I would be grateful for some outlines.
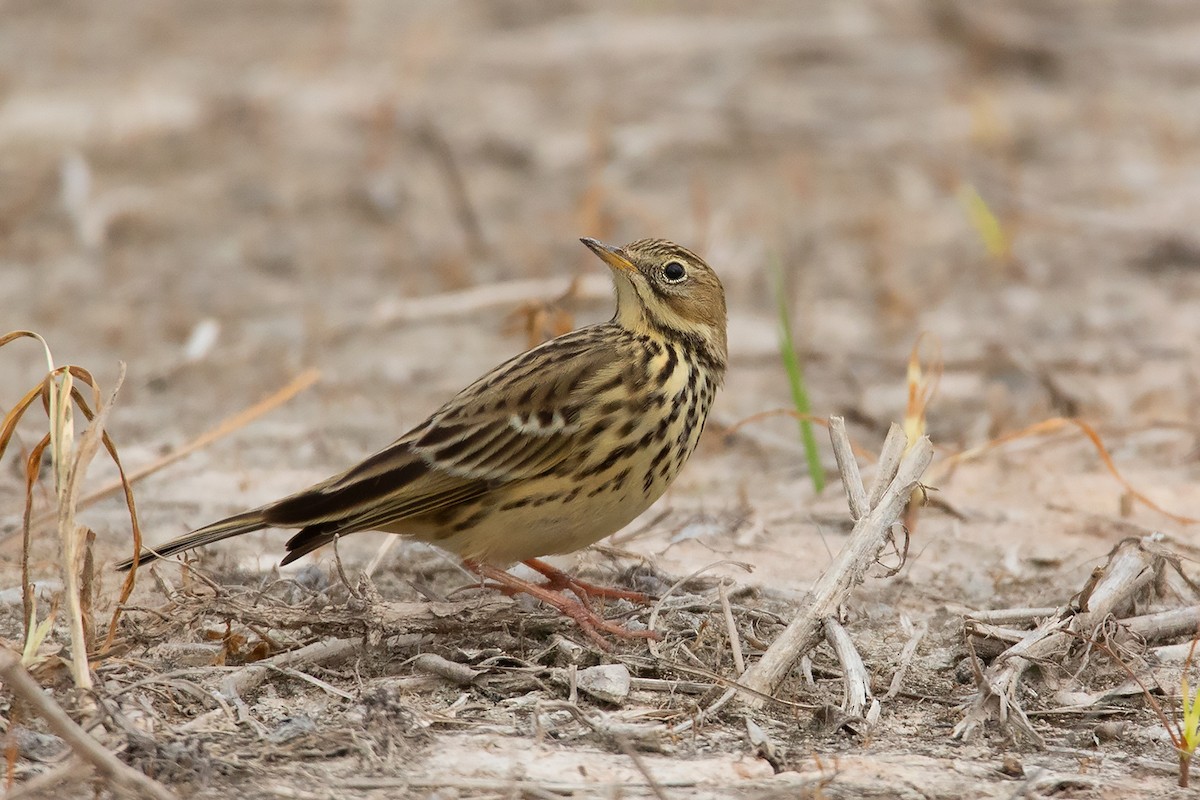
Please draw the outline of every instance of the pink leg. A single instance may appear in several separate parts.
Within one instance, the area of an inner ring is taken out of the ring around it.
[[[548,582],[545,587],[559,591],[570,590],[583,600],[593,597],[612,599],[624,599],[641,604],[649,604],[654,599],[643,593],[598,585],[577,579],[539,559],[535,558],[521,562],[546,577]]]
[[[476,574],[493,582],[494,587],[507,594],[524,593],[554,608],[575,622],[579,627],[597,646],[606,651],[611,650],[611,645],[600,635],[599,631],[623,638],[658,639],[657,634],[651,631],[633,631],[621,625],[610,622],[594,612],[579,601],[566,597],[559,591],[546,585],[540,585],[518,578],[495,566],[464,559],[464,566]]]

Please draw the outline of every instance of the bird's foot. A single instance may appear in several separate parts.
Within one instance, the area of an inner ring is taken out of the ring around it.
[[[547,578],[546,588],[558,591],[569,590],[585,603],[591,598],[622,599],[644,605],[653,602],[653,598],[643,593],[599,585],[580,580],[561,570],[537,558],[533,558],[521,562]]]
[[[603,632],[619,638],[642,639],[658,639],[658,634],[648,630],[633,630],[605,619],[590,608],[582,600],[568,597],[550,583],[538,584],[517,577],[498,567],[464,559],[464,565],[471,571],[492,583],[488,585],[510,595],[523,593],[552,607],[573,621],[595,645],[606,652],[613,648],[599,633]],[[567,587],[578,596],[574,587]]]

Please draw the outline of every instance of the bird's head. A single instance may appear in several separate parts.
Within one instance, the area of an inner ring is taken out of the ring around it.
[[[727,358],[726,329],[726,305],[723,287],[715,272],[697,255],[684,247],[662,239],[642,239],[621,247],[615,247],[586,237],[582,241],[612,269],[617,292],[617,309],[614,321],[630,330],[680,341],[712,359],[723,369]]]

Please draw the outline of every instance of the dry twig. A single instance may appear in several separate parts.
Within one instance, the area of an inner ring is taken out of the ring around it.
[[[1138,636],[1148,642],[1152,642],[1184,636],[1194,637],[1200,629],[1200,606],[1193,605],[1125,619],[1121,620],[1121,625],[1132,634]]]
[[[6,687],[44,719],[52,731],[66,742],[78,757],[88,763],[119,790],[158,800],[176,800],[176,795],[154,780],[123,763],[71,719],[67,714],[22,667],[18,656],[6,650],[0,650],[0,675]]]
[[[361,647],[361,641],[346,639],[326,639],[295,650],[279,654],[246,666],[226,678],[221,685],[221,691],[226,700],[234,702],[244,693],[258,687],[274,670],[286,670],[331,662],[357,653]]]
[[[1030,624],[1058,613],[1059,609],[1055,607],[1024,607],[1018,608],[973,611],[967,616],[968,620],[997,625],[1014,624]]]
[[[725,621],[735,669],[738,676],[745,672],[745,665],[742,647],[731,605],[729,601],[725,583],[723,580],[718,587],[719,594]]]
[[[369,634],[378,629],[408,633],[441,632],[460,632],[473,626],[482,627],[490,625],[500,628],[509,621],[503,612],[512,608],[513,599],[501,596],[489,596],[463,601],[441,602],[380,602],[375,609],[376,615],[364,615],[360,604],[324,607],[317,611],[309,607],[249,605],[227,596],[204,598],[206,610],[215,616],[249,625],[259,625],[280,630],[308,628],[314,632],[340,636]]]
[[[822,640],[825,619],[836,615],[838,607],[847,600],[852,589],[864,579],[867,569],[874,563],[890,538],[892,529],[933,456],[933,446],[926,437],[914,443],[902,459],[896,460],[893,453],[903,449],[904,434],[894,425],[885,445],[874,487],[868,497],[878,494],[881,498],[868,514],[856,522],[850,539],[814,585],[811,605],[785,629],[757,663],[747,670],[740,683],[758,692],[768,694],[776,688],[799,659]],[[853,481],[853,473],[848,467],[842,469],[843,482]],[[760,707],[764,702],[759,696],[746,700],[751,707]],[[831,422],[831,436],[838,436],[834,418]],[[896,463],[896,473],[891,474],[891,463]],[[849,447],[834,449],[848,454]]]
[[[844,694],[843,711],[852,717],[861,718],[871,695],[869,677],[861,657],[844,627],[835,618],[829,617],[824,622],[825,638],[834,651],[843,671]]]
[[[898,695],[901,689],[904,677],[912,662],[917,648],[929,628],[927,622],[923,620],[915,626],[906,614],[901,614],[901,620],[902,628],[910,635],[899,656],[897,668],[890,683],[888,692],[884,695],[883,700],[891,700]]]

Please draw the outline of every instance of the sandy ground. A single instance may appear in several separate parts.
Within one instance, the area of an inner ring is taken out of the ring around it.
[[[779,704],[753,716],[781,748],[774,766],[757,753],[738,712],[643,751],[548,706],[568,697],[558,685],[459,685],[420,678],[407,659],[426,650],[474,666],[500,654],[533,671],[566,668],[544,649],[573,631],[523,603],[502,613],[541,620],[527,636],[448,629],[312,673],[342,695],[293,678],[275,678],[246,695],[247,706],[185,728],[215,706],[182,690],[122,695],[124,712],[152,735],[123,752],[186,796],[305,797],[1122,797],[1171,795],[1174,754],[1159,722],[1137,696],[1110,713],[1129,723],[1115,740],[1096,741],[1097,716],[1036,716],[1043,748],[992,725],[966,743],[949,736],[973,687],[957,680],[966,610],[1065,603],[1120,538],[1161,530],[1178,553],[1192,554],[1196,530],[1140,503],[1129,505],[1089,441],[1074,432],[1021,440],[948,470],[946,456],[1053,416],[1079,416],[1096,426],[1125,478],[1167,510],[1200,517],[1200,236],[1200,12],[1190,3],[1089,4],[1065,2],[617,3],[358,3],[5,3],[0,6],[0,328],[38,330],[61,362],[83,365],[111,388],[121,360],[129,370],[109,427],[127,465],[137,467],[175,449],[314,366],[322,378],[282,408],[136,485],[141,522],[153,542],[307,485],[388,442],[490,366],[527,345],[522,312],[549,300],[551,322],[581,325],[612,313],[600,266],[576,238],[671,237],[703,253],[725,281],[730,303],[731,368],[705,442],[662,503],[615,539],[621,554],[589,552],[560,562],[611,577],[640,563],[663,585],[717,562],[705,575],[735,581],[737,610],[791,617],[850,529],[837,485],[815,498],[792,420],[777,416],[724,434],[733,422],[791,402],[777,350],[773,269],[781,270],[816,414],[846,414],[855,440],[872,453],[904,411],[906,358],[921,331],[940,342],[946,369],[928,421],[939,455],[929,479],[953,511],[926,509],[900,574],[869,579],[847,609],[849,628],[883,693],[906,638],[900,618],[928,626],[901,695],[885,703],[877,726],[828,731],[813,709],[842,702],[835,661],[818,651],[815,686],[789,681]],[[174,627],[145,613],[129,622],[127,648],[98,672],[108,690],[180,666],[182,649],[226,630],[187,586]],[[374,577],[386,602],[415,601],[468,585],[448,559],[411,543],[393,550]],[[268,531],[211,549],[199,563],[237,592],[269,583],[285,534]],[[97,608],[110,612],[119,579],[106,568],[130,548],[119,502],[87,509],[103,571]],[[687,718],[699,699],[642,691],[618,709],[580,697],[578,706],[629,723]],[[42,374],[35,348],[19,343],[0,351],[0,407],[9,408]],[[694,590],[712,608],[666,624],[702,630],[695,650],[726,678],[732,667],[711,630],[723,625],[712,582]],[[20,463],[11,451],[0,475],[0,524],[16,531],[22,507]],[[316,594],[343,591],[325,554],[281,572]],[[374,556],[382,536],[365,533],[340,544],[351,576]],[[0,590],[19,585],[20,536],[0,545]],[[55,577],[53,536],[44,531],[33,552],[35,578]],[[991,253],[972,197],[982,198],[1001,232]],[[219,684],[221,668],[189,663],[200,695]],[[532,280],[526,301],[487,302],[496,288]],[[19,783],[50,767],[24,750],[14,766]],[[162,609],[163,589],[144,577],[134,603]],[[19,603],[5,609],[0,636],[20,640]],[[779,627],[738,616],[766,643]],[[58,794],[89,794],[80,772]],[[296,718],[309,721],[298,739],[278,733]],[[1025,698],[1031,709],[1057,706],[1047,693]],[[25,449],[41,435],[32,423],[20,429]],[[289,640],[298,646],[324,635],[314,627]]]

